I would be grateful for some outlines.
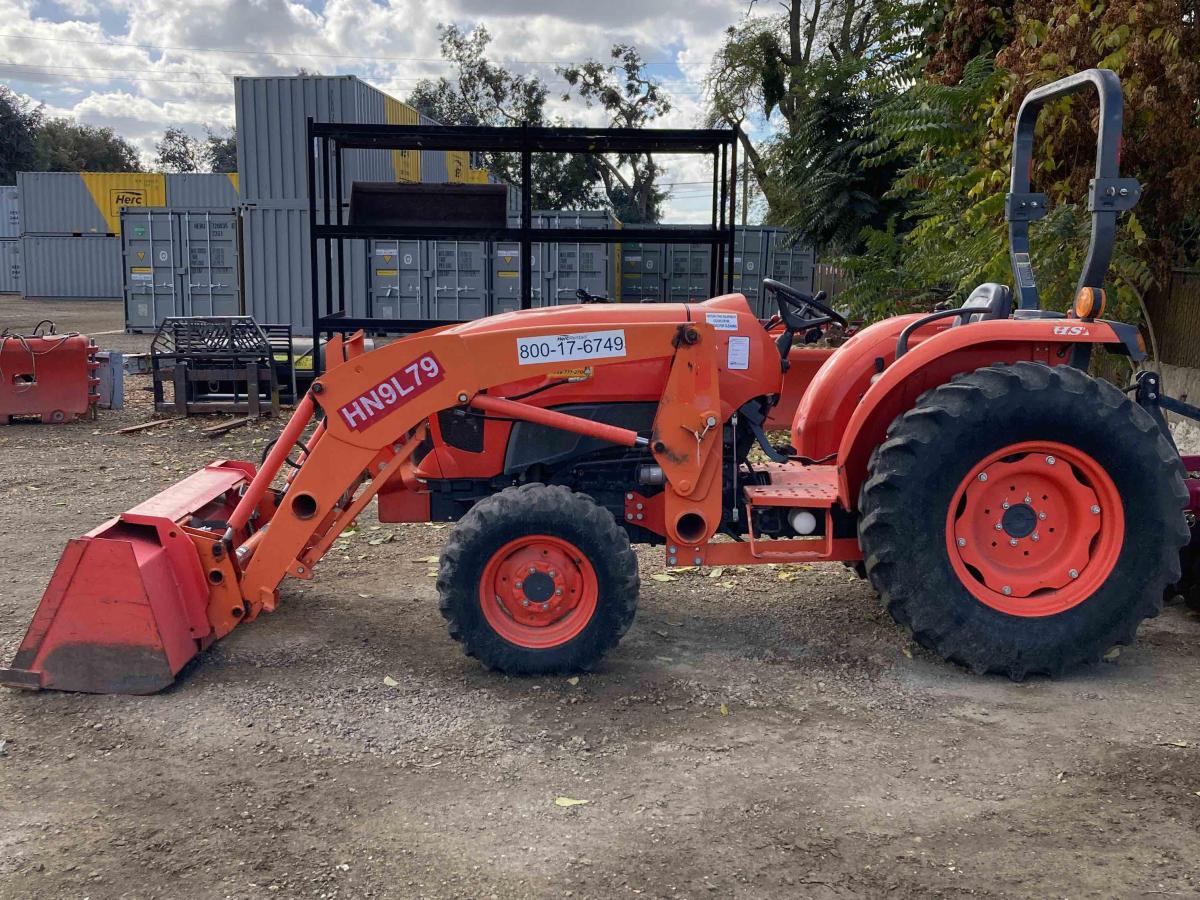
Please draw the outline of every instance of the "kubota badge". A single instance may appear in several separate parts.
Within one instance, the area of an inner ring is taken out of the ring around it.
[[[360,395],[351,402],[340,407],[339,412],[348,427],[355,431],[362,431],[374,424],[410,400],[444,380],[444,371],[433,353],[427,353]]]

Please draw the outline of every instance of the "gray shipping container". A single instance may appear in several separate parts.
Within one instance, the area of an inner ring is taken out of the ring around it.
[[[815,253],[812,248],[800,244],[789,246],[789,233],[783,230],[773,230],[770,238],[766,270],[767,276],[807,292],[813,292],[815,281]]]
[[[25,296],[35,298],[118,298],[122,296],[121,238],[109,236],[51,236],[27,234],[20,239]]]
[[[354,124],[386,124],[388,105],[398,102],[352,75],[338,76],[235,77],[235,97],[238,164],[241,197],[246,201],[306,201],[308,196],[306,167],[309,150],[305,145],[306,118],[312,116],[315,121]],[[391,151],[354,151],[343,153],[343,199],[348,202],[353,181],[396,181],[398,176]],[[318,172],[318,197],[323,196]]]
[[[414,240],[373,240],[371,244],[369,264],[370,275],[369,315],[378,318],[414,319],[426,316],[426,283],[425,242]]]
[[[23,284],[20,240],[9,239],[0,241],[0,294],[8,294],[21,293]]]
[[[619,244],[601,242],[533,244],[533,275],[532,300],[534,307],[577,303],[576,291],[581,288],[594,295],[615,299],[618,276]],[[519,243],[497,243],[492,259],[492,277],[495,313],[520,308],[520,282]],[[578,211],[535,211],[532,220],[533,228],[586,228],[603,229],[617,227],[618,223],[609,212],[602,210]]]
[[[241,313],[238,220],[236,211],[149,209],[125,211],[122,215],[125,308],[127,331],[153,331],[167,316],[229,316]]]
[[[0,240],[10,240],[18,238],[21,234],[20,219],[19,190],[15,185],[0,186]]]
[[[184,173],[165,175],[166,206],[177,209],[198,210],[208,209],[217,210],[228,210],[238,205],[239,197],[236,173]]]
[[[622,268],[620,298],[622,302],[665,302],[667,297],[667,283],[670,275],[667,269],[667,245],[660,243],[627,242],[622,244],[621,263]]]
[[[308,212],[306,206],[260,206],[242,209],[243,292],[245,313],[264,323],[292,325],[294,334],[311,336],[312,332]],[[368,261],[367,242],[360,240],[342,241],[345,264],[345,304],[347,315],[363,317],[368,315]],[[332,306],[336,307],[339,280],[336,243],[332,243],[334,300]],[[318,244],[318,266],[322,298],[325,284],[324,248]]]

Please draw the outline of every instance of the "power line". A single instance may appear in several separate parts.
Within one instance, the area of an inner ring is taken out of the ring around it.
[[[451,62],[441,57],[363,56],[292,51],[256,50],[229,48],[212,48],[141,44],[108,40],[92,40],[57,38],[28,35],[0,33],[0,38],[74,44],[126,47],[143,50],[206,53],[220,53],[262,56],[278,56],[396,62],[418,62],[447,64]],[[547,65],[575,65],[579,60],[532,60],[510,59],[502,62],[510,64]],[[676,66],[675,60],[663,61],[643,61],[643,66]]]

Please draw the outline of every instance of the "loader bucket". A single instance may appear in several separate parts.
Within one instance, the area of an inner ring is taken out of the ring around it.
[[[254,475],[253,465],[219,460],[82,537],[71,541],[59,562],[11,667],[0,670],[0,685],[31,689],[47,688],[80,692],[146,694],[166,688],[185,665],[215,637],[208,613],[210,587],[203,570],[195,530],[188,526],[227,518],[237,499],[237,490]]]

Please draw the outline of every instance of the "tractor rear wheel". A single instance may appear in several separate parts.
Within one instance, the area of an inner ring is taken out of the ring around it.
[[[912,409],[898,418],[873,456],[861,495],[859,533],[868,575],[898,622],[910,628],[919,644],[978,673],[997,672],[1018,679],[1037,673],[1053,675],[1101,658],[1114,645],[1131,643],[1140,621],[1159,612],[1164,588],[1179,578],[1179,549],[1189,540],[1183,509],[1186,498],[1179,458],[1150,417],[1119,390],[1072,367],[1019,363],[981,368],[923,394]]]
[[[625,533],[610,513],[586,496],[563,487],[534,483],[506,489],[475,504],[457,524],[441,556],[437,585],[441,611],[448,623],[451,636],[464,644],[465,652],[491,668],[510,674],[551,674],[585,669],[597,663],[630,628],[635,614],[639,587],[637,561]]]

